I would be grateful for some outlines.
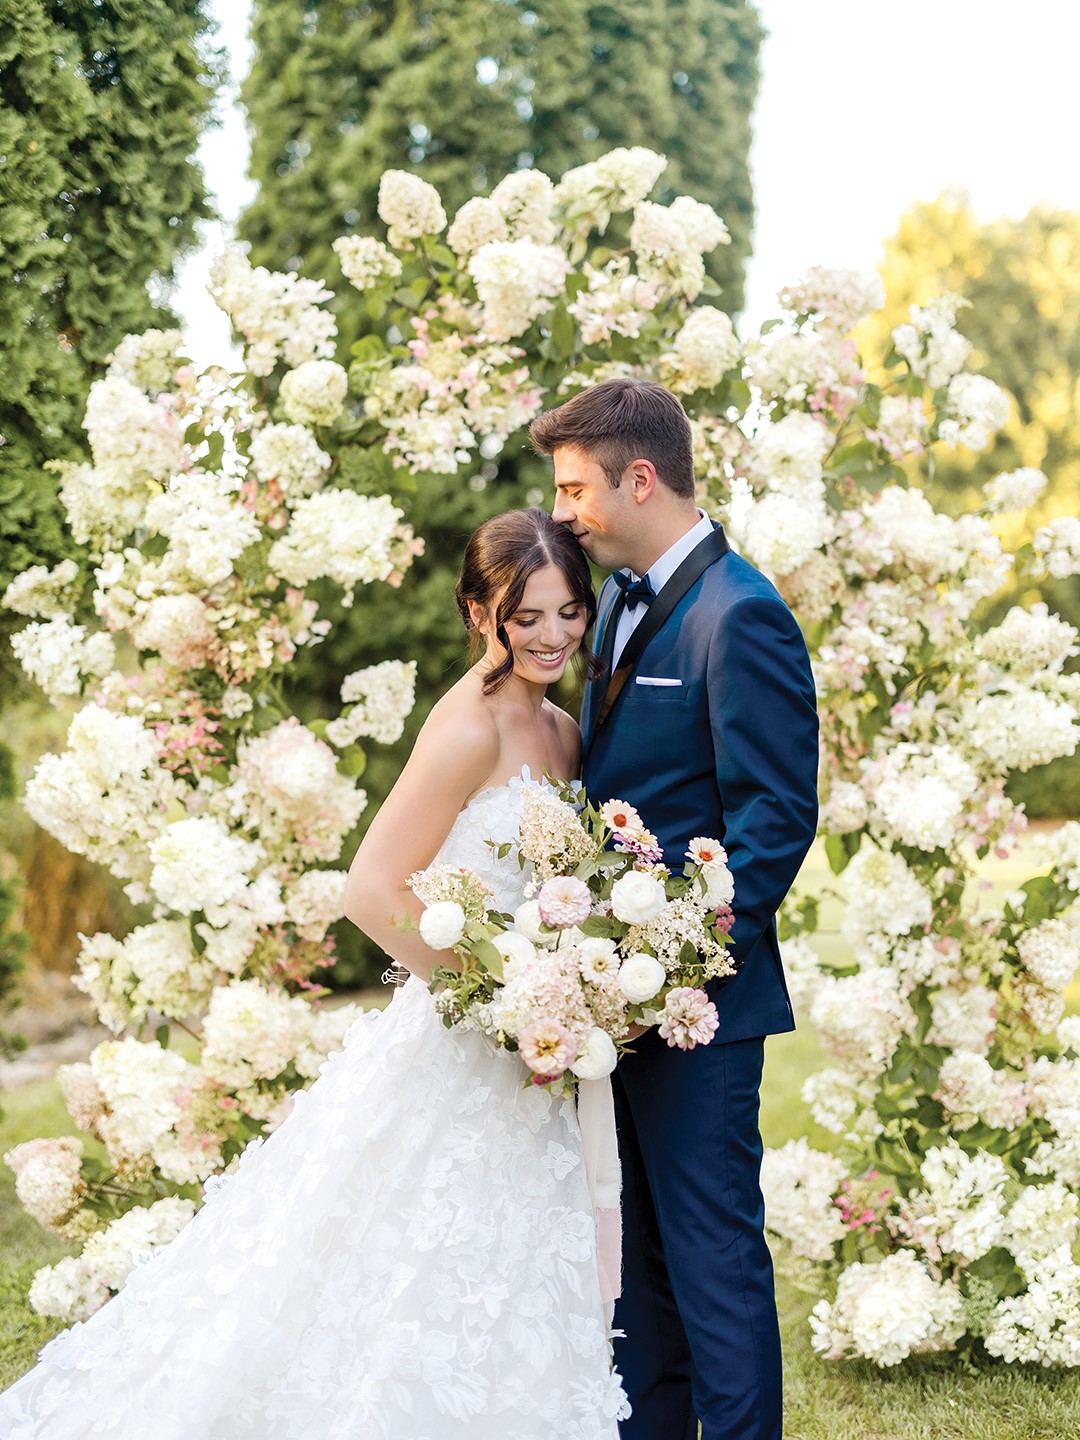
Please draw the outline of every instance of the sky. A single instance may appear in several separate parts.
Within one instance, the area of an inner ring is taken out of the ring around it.
[[[1080,47],[1080,5],[1070,0],[926,0],[760,0],[757,7],[768,35],[762,50],[762,78],[751,158],[757,209],[753,255],[748,268],[747,301],[741,328],[746,334],[771,314],[775,292],[816,264],[872,270],[906,206],[955,188],[967,191],[979,218],[1019,217],[1041,202],[1080,212],[1080,92],[1075,73]],[[190,352],[199,365],[221,360],[229,345],[227,322],[205,294],[208,263],[254,189],[246,176],[247,136],[234,88],[219,103],[223,125],[205,138],[198,154],[225,223],[203,226],[203,248],[185,264],[174,300],[185,320]],[[248,67],[247,0],[213,0],[236,79]]]

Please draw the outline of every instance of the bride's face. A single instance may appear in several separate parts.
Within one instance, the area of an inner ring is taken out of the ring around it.
[[[549,684],[561,677],[568,662],[581,646],[587,623],[587,608],[574,597],[564,574],[557,566],[551,565],[534,572],[527,580],[519,607],[507,621],[506,630],[515,661],[514,673],[531,682]],[[484,627],[489,647],[488,652],[496,661],[502,658],[503,651],[489,624]],[[493,609],[498,609],[499,596]]]

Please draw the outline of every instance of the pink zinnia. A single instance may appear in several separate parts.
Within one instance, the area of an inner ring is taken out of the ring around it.
[[[592,899],[588,886],[582,881],[574,877],[556,877],[547,881],[540,889],[537,899],[541,919],[547,926],[563,929],[583,923],[591,913]]]
[[[546,1079],[557,1078],[573,1063],[577,1055],[577,1044],[571,1032],[561,1023],[551,1020],[538,1020],[529,1025],[519,1037],[519,1050],[524,1061],[535,1074]]]
[[[659,1023],[659,1032],[669,1046],[692,1050],[698,1044],[709,1044],[718,1026],[718,1015],[715,1006],[703,990],[687,987],[676,987],[668,992]]]
[[[716,908],[715,928],[721,933],[727,934],[731,931],[735,919],[734,912],[728,904],[722,904]]]

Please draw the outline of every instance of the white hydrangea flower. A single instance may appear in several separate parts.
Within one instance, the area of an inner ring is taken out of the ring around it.
[[[199,1069],[174,1051],[163,1049],[157,1041],[141,1042],[130,1036],[121,1041],[106,1041],[96,1047],[88,1060],[106,1109],[97,1122],[97,1130],[106,1146],[110,1161],[122,1175],[144,1175],[152,1168],[155,1146],[171,1132],[183,1114],[180,1093],[194,1089],[201,1078]]]
[[[1006,513],[1023,511],[1029,508],[1043,491],[1048,482],[1046,476],[1041,470],[1026,467],[1010,472],[1001,472],[986,484],[984,491],[987,508],[991,513]]]
[[[78,1215],[87,1187],[81,1172],[83,1142],[76,1137],[65,1136],[25,1142],[4,1153],[3,1161],[15,1174],[16,1195],[27,1212],[45,1228],[63,1235]]]
[[[344,276],[360,291],[370,289],[385,279],[397,279],[402,273],[402,262],[387,246],[373,236],[341,236],[333,241],[332,248],[338,256]]]
[[[493,241],[484,245],[469,259],[468,269],[483,307],[481,322],[484,333],[493,340],[507,340],[524,333],[533,321],[547,310],[564,289],[569,263],[564,252],[555,245],[540,245],[529,239],[511,241]]]
[[[611,214],[632,209],[646,198],[667,166],[667,158],[643,147],[618,147],[600,158],[566,171],[554,188],[554,200],[568,222],[584,222],[603,231]]]
[[[971,343],[954,329],[957,309],[968,303],[955,295],[943,295],[923,306],[911,306],[911,321],[899,326],[892,332],[893,343],[898,353],[906,359],[913,374],[923,377],[933,389],[943,388],[964,367],[971,352]]]
[[[447,242],[457,257],[463,261],[490,242],[507,240],[509,235],[506,218],[493,198],[475,197],[465,203],[459,210],[447,233]]]
[[[330,925],[343,918],[346,872],[338,870],[308,870],[285,889],[285,914],[303,939],[317,941],[322,939]]]
[[[942,442],[952,445],[962,445],[975,451],[984,449],[994,434],[1007,423],[1009,412],[1009,397],[1003,389],[986,376],[960,373],[949,382],[945,401],[946,417],[939,422],[938,433]]]
[[[815,993],[810,1010],[811,1020],[821,1033],[827,1050],[854,1072],[864,1076],[875,1076],[887,1067],[902,1035],[914,1027],[915,1018],[910,1006],[901,994],[895,972],[884,966],[864,965],[857,974],[841,977],[823,976]]]
[[[10,647],[24,670],[41,688],[50,699],[82,694],[86,681],[105,675],[116,666],[116,651],[112,636],[102,632],[88,632],[85,626],[72,624],[64,615],[45,622],[33,622],[11,636]]]
[[[672,356],[674,371],[670,387],[677,393],[685,393],[700,389],[711,389],[718,385],[725,374],[740,361],[741,347],[730,318],[726,313],[711,306],[701,306],[693,310],[675,338]]]
[[[794,411],[773,424],[768,424],[756,434],[750,449],[751,474],[774,489],[801,496],[806,484],[821,481],[823,461],[833,442],[833,437],[827,427],[805,412]]]
[[[1037,529],[1033,538],[1033,549],[1046,572],[1054,578],[1064,579],[1080,573],[1080,517],[1065,516]]]
[[[836,781],[832,786],[829,797],[822,810],[821,825],[828,833],[843,834],[862,829],[869,819],[869,805],[864,792],[859,785],[850,782]]]
[[[181,670],[195,670],[204,665],[215,634],[204,603],[197,595],[187,592],[173,595],[159,595],[150,600],[142,617],[131,629],[132,639],[138,649],[156,651],[166,664]]]
[[[1000,1242],[1011,1251],[1024,1274],[1031,1277],[1046,1259],[1061,1246],[1071,1247],[1077,1238],[1080,1212],[1080,1199],[1059,1180],[1055,1179],[1044,1185],[1026,1185],[1006,1214]]]
[[[1060,673],[1066,660],[1077,654],[1077,630],[1059,617],[1050,613],[1045,602],[1036,602],[1029,611],[1014,605],[1001,623],[976,638],[975,652],[990,663],[1027,677],[1033,677],[1042,672]]]
[[[930,896],[899,854],[864,844],[849,864],[846,871],[849,899],[842,927],[844,938],[854,945],[873,932],[891,935],[903,935],[930,925],[932,908]]]
[[[293,510],[289,528],[270,548],[268,564],[292,584],[301,586],[321,577],[333,579],[345,589],[348,603],[357,584],[388,579],[394,568],[391,550],[403,514],[387,496],[362,496],[346,490],[326,490],[300,500]]]
[[[927,426],[923,399],[916,397],[883,395],[880,401],[879,417],[876,427],[867,431],[867,437],[881,445],[893,460],[899,460],[908,455],[918,456],[924,452],[927,442]]]
[[[705,270],[701,251],[680,215],[671,207],[664,207],[648,201],[636,206],[630,232],[630,245],[635,254],[640,275],[646,280],[692,300],[698,295],[704,282]],[[698,232],[696,224],[692,231]]]
[[[874,1129],[878,1128],[872,1107],[874,1092],[873,1080],[836,1067],[827,1067],[808,1076],[801,1089],[801,1098],[810,1109],[813,1120],[830,1133],[845,1137],[864,1129],[864,1117],[869,1116]]]
[[[250,871],[262,856],[261,847],[229,831],[220,819],[213,816],[193,816],[172,823],[150,844],[149,855],[151,864],[150,887],[159,900],[170,908],[186,914],[224,904],[236,898],[247,886]]]
[[[1021,1295],[1004,1299],[997,1306],[993,1323],[983,1340],[988,1352],[1010,1362],[1033,1363],[1074,1367],[1080,1364],[1080,1266],[1073,1261],[1068,1245],[1061,1245],[1043,1260],[1029,1279],[1029,1289]]]
[[[614,256],[599,269],[586,262],[581,266],[588,284],[567,307],[570,314],[577,320],[584,345],[606,344],[615,334],[636,338],[658,302],[658,289],[632,272],[629,256]]]
[[[960,722],[969,746],[1003,770],[1025,771],[1060,757],[1073,754],[1080,738],[1080,726],[1074,706],[1037,690],[1026,689],[980,696],[966,701],[961,708]]]
[[[269,376],[280,357],[292,368],[314,358],[326,358],[333,355],[337,328],[333,316],[318,306],[333,295],[318,281],[299,278],[292,272],[270,272],[261,266],[253,267],[237,246],[230,246],[212,263],[210,293],[248,342],[244,362],[251,375]]]
[[[58,1319],[68,1324],[87,1319],[110,1298],[110,1291],[95,1271],[81,1257],[67,1256],[54,1265],[38,1268],[31,1284],[28,1297],[31,1308],[39,1315]]]
[[[995,1032],[997,999],[996,992],[981,984],[975,983],[962,988],[949,988],[938,991],[932,999],[932,1023],[926,1039],[931,1043],[983,1055],[988,1053]]]
[[[771,491],[751,505],[744,517],[731,515],[732,534],[751,561],[772,576],[784,577],[796,570],[835,536],[835,522],[825,505],[823,489],[820,495],[809,493],[801,497],[778,491]]]
[[[814,1349],[831,1359],[855,1356],[869,1359],[883,1367],[897,1364],[912,1354],[951,1349],[965,1330],[959,1289],[955,1282],[936,1283],[915,1254],[903,1249],[874,1264],[854,1263],[842,1272],[835,1302],[818,1301],[810,1317]]]
[[[521,169],[511,172],[498,183],[492,192],[490,199],[504,217],[508,239],[530,239],[542,245],[550,244],[555,239],[556,229],[552,216],[555,200],[555,188],[547,175],[532,169]]]
[[[967,802],[977,791],[979,780],[975,770],[952,746],[942,744],[926,747],[902,743],[894,746],[870,767],[867,780],[875,816],[903,844],[927,851],[948,846],[955,833]]]
[[[112,1291],[119,1291],[138,1260],[171,1241],[195,1215],[195,1205],[191,1200],[168,1197],[146,1207],[136,1207],[118,1218],[88,1241],[81,1259],[100,1283]]]
[[[348,377],[344,368],[331,359],[306,360],[283,376],[279,393],[280,403],[288,418],[298,424],[330,425],[342,412],[348,388]]]
[[[921,1172],[924,1189],[910,1193],[899,1202],[902,1228],[934,1261],[945,1255],[958,1256],[969,1262],[979,1259],[1001,1240],[1004,1224],[1004,1192],[1011,1176],[1002,1158],[986,1152],[968,1154],[953,1140],[929,1150],[922,1163]]]
[[[782,306],[796,314],[810,317],[819,325],[833,328],[843,333],[849,332],[869,315],[885,304],[885,285],[877,272],[861,272],[843,269],[832,269],[817,266],[810,269],[798,285],[781,289],[778,298]]]
[[[399,170],[387,170],[381,175],[377,206],[379,216],[389,227],[388,236],[390,245],[396,248],[411,248],[411,242],[424,236],[440,234],[447,224],[447,218],[438,193],[434,187],[414,174]]]
[[[157,921],[134,929],[122,942],[104,931],[90,937],[80,936],[79,973],[73,984],[92,998],[100,1019],[115,1032],[144,1022],[151,1011],[181,1019],[204,1005],[215,979],[215,966],[204,956],[195,956],[187,921]]]
[[[276,1079],[286,1068],[310,1037],[311,1008],[304,1000],[258,981],[236,979],[214,990],[203,1025],[202,1068],[207,1075],[226,1086],[243,1087],[259,1081]]]
[[[125,379],[143,390],[156,394],[173,389],[176,384],[176,373],[184,340],[182,331],[174,329],[169,330],[149,329],[141,334],[129,334],[123,338],[108,361],[109,374]]]
[[[342,701],[353,708],[326,726],[326,737],[335,746],[344,747],[363,737],[369,737],[381,743],[392,744],[401,737],[406,719],[415,704],[416,662],[383,661],[346,676],[341,688]]]
[[[56,619],[69,615],[68,595],[79,575],[79,567],[73,559],[65,559],[51,569],[43,565],[34,565],[23,571],[10,582],[0,600],[0,605],[16,613],[35,618]]]
[[[1023,1084],[1006,1072],[994,1068],[984,1055],[965,1051],[958,1051],[947,1056],[940,1067],[938,1085],[935,1096],[942,1104],[952,1128],[957,1131],[969,1129],[980,1121],[992,1128],[1013,1129],[1021,1124],[1027,1113],[1028,1103]]]
[[[226,477],[195,470],[176,477],[167,491],[154,497],[146,507],[146,521],[149,526],[169,538],[171,553],[196,584],[210,587],[232,574],[234,561],[261,537],[260,527],[255,517],[240,504],[235,483]]]
[[[287,500],[308,495],[322,487],[331,463],[331,457],[320,448],[314,435],[306,426],[294,424],[272,424],[262,428],[253,436],[250,453],[252,469],[258,480],[265,484],[274,482]]]
[[[765,1150],[761,1167],[761,1188],[765,1204],[767,1228],[790,1242],[796,1253],[815,1262],[833,1259],[835,1245],[844,1238],[845,1229],[840,1212],[833,1199],[847,1168],[837,1157],[812,1149],[804,1137],[786,1142],[780,1149]]]
[[[1022,934],[1017,943],[1018,956],[1025,967],[1046,989],[1062,992],[1068,987],[1080,966],[1080,929],[1060,919],[1049,919]]]

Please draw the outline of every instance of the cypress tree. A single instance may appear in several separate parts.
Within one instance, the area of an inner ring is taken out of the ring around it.
[[[176,322],[171,312],[148,294],[148,281],[164,291],[178,256],[194,242],[196,220],[209,214],[202,174],[192,160],[200,133],[209,121],[220,61],[204,47],[210,22],[197,0],[70,0],[62,6],[26,0],[0,14],[0,286],[5,296],[0,325],[0,594],[12,576],[33,563],[53,563],[72,548],[62,533],[54,477],[41,469],[45,460],[83,456],[81,423],[88,387],[124,333]]]

